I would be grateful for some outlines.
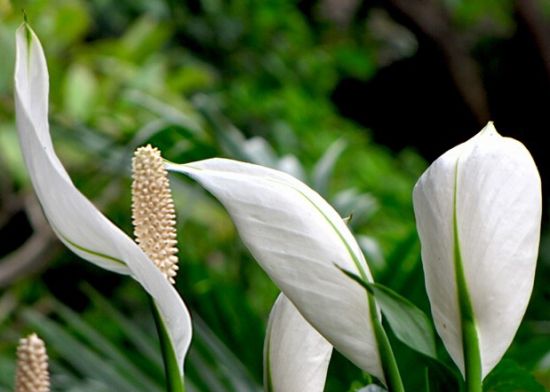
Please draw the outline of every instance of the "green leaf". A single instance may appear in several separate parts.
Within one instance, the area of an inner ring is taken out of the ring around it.
[[[484,392],[544,392],[545,388],[535,380],[535,379],[529,372],[514,361],[506,359],[501,361],[487,377],[484,383]]]
[[[422,355],[422,359],[427,366],[426,373],[426,391],[431,392],[437,392],[441,391],[448,392],[460,392],[460,382],[461,378],[457,371],[452,370],[442,362],[436,359]]]
[[[360,277],[348,271],[341,269],[344,273],[364,287],[368,292],[372,294],[375,298],[396,337],[405,344],[415,350],[431,358],[437,359],[435,347],[435,340],[433,330],[428,317],[417,307],[412,303],[400,295],[389,288],[379,284],[367,282]]]

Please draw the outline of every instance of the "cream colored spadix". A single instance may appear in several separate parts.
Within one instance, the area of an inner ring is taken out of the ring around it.
[[[132,162],[132,217],[136,241],[144,252],[153,261],[168,280],[174,285],[175,277],[178,269],[177,246],[177,239],[174,204],[170,189],[168,177],[160,151],[156,148],[149,145],[136,149]]]
[[[541,214],[541,187],[539,174],[531,156],[523,144],[513,139],[500,136],[490,122],[478,135],[450,150],[435,161],[420,178],[413,191],[415,215],[422,247],[422,255],[426,284],[436,328],[452,358],[464,374],[464,358],[461,331],[461,317],[454,263],[460,258],[477,331],[483,378],[497,364],[511,343],[526,309],[532,290],[539,242]],[[460,257],[455,257],[455,237]]]
[[[264,347],[264,388],[266,392],[323,392],[332,350],[332,345],[307,322],[284,294],[280,294],[273,307],[269,318]]]
[[[347,277],[336,266],[354,273],[368,280],[372,280],[369,270],[357,243],[346,225],[337,213],[322,197],[298,180],[282,172],[256,165],[225,159],[210,159],[181,165],[169,163],[167,169],[189,175],[214,195],[226,208],[235,223],[243,241],[257,261],[300,312],[335,348],[361,368],[382,380],[384,377],[371,321],[369,305],[364,289]]]
[[[92,203],[76,189],[54,151],[49,131],[48,116],[48,75],[45,58],[40,42],[28,25],[24,24],[16,32],[15,98],[17,126],[22,153],[35,191],[50,224],[60,239],[74,252],[83,258],[111,271],[130,275],[138,281],[153,298],[169,335],[180,369],[183,375],[183,363],[191,338],[191,325],[189,313],[177,292],[154,264],[144,253],[136,243],[98,211]]]
[[[15,386],[15,392],[50,392],[50,379],[48,365],[48,358],[45,345],[43,341],[34,333],[20,340],[17,349],[17,360]]]

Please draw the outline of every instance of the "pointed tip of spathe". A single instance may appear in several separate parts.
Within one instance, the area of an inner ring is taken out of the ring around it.
[[[499,134],[494,125],[494,122],[492,121],[488,121],[488,122],[485,126],[481,131],[480,133],[484,134],[485,135],[492,136],[499,135]]]
[[[25,32],[28,28],[30,28],[28,23],[26,19],[26,17],[24,17],[24,21],[20,24],[16,30],[16,34],[20,34]]]
[[[21,36],[25,41],[27,45],[27,49],[28,51],[31,45],[31,44],[34,39],[38,40],[28,21],[28,18],[26,13],[25,10],[22,10],[23,14],[23,18],[24,20],[19,26],[16,31],[16,36]]]
[[[483,141],[487,141],[487,138],[502,137],[496,129],[493,121],[489,121],[479,132],[470,139],[472,141],[476,144]]]

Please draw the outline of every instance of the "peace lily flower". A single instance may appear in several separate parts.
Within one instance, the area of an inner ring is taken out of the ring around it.
[[[180,297],[169,281],[173,276],[170,268],[160,271],[151,258],[158,262],[153,251],[149,256],[130,238],[98,211],[92,203],[76,189],[54,151],[49,131],[48,116],[48,100],[49,80],[45,57],[39,40],[27,24],[23,24],[16,32],[15,95],[17,126],[23,156],[35,191],[50,225],[63,243],[79,256],[108,270],[129,275],[138,281],[151,296],[158,311],[156,315],[160,329],[163,346],[170,373],[176,373],[180,383],[183,378],[183,363],[191,338],[191,325],[189,313]],[[174,247],[174,237],[167,228],[164,239]],[[147,235],[141,238],[138,231],[138,240],[141,244],[147,241]],[[134,222],[143,218],[134,213]],[[166,220],[174,219],[167,210]],[[135,199],[136,206],[145,201]],[[173,254],[167,254],[169,260]]]
[[[532,290],[539,242],[541,214],[541,186],[538,171],[529,152],[520,142],[499,135],[490,122],[478,135],[450,150],[437,159],[420,178],[414,189],[414,207],[421,244],[426,285],[436,328],[452,358],[465,376],[469,390],[481,390],[481,381],[499,361],[511,343],[526,309]]]
[[[332,350],[332,345],[307,322],[284,294],[280,294],[273,307],[269,318],[264,347],[264,387],[266,392],[323,392]]]
[[[167,170],[183,173],[193,178],[208,190],[225,206],[236,226],[244,243],[257,261],[308,322],[339,351],[358,366],[387,384],[390,389],[397,391],[403,390],[389,343],[381,325],[380,315],[374,304],[374,299],[339,269],[347,270],[367,281],[372,281],[372,276],[356,241],[341,217],[320,195],[292,176],[279,171],[256,165],[225,159],[216,158],[180,165],[167,162]]]

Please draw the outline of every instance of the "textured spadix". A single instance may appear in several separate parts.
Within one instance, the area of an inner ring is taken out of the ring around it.
[[[51,226],[58,236],[70,249],[83,258],[109,270],[130,275],[140,282],[155,301],[170,338],[181,371],[183,372],[183,362],[191,339],[191,326],[189,314],[182,300],[173,287],[154,264],[144,253],[136,243],[98,211],[91,202],[76,189],[54,151],[49,131],[48,116],[48,75],[45,58],[40,42],[28,25],[24,24],[17,30],[16,39],[15,96],[17,126],[22,152],[33,186],[47,218]]]
[[[50,380],[48,366],[48,358],[44,342],[34,333],[20,340],[17,350],[17,364],[16,371],[15,392],[50,392]]]
[[[140,247],[151,259],[170,282],[174,284],[178,267],[177,262],[177,235],[175,227],[175,210],[166,169],[160,152],[157,148],[147,145],[136,150],[132,162],[132,217],[136,241]]]
[[[371,280],[370,272],[355,239],[342,219],[326,201],[303,183],[284,173],[256,165],[225,159],[211,159],[182,165],[168,164],[168,170],[185,173],[197,181],[219,199],[226,208],[234,221],[244,243],[258,262],[305,318],[311,324],[339,351],[364,370],[384,380],[378,349],[371,322],[370,311],[366,293],[361,287],[346,276],[336,266]]]
[[[454,249],[456,239],[464,274],[467,292],[471,303],[478,336],[483,378],[497,364],[512,341],[526,309],[532,289],[539,241],[541,213],[541,186],[538,171],[528,151],[520,142],[499,135],[490,122],[481,132],[466,142],[450,150],[437,159],[420,178],[414,189],[414,207],[421,244],[426,285],[437,330],[451,356],[464,374],[464,359],[461,332],[461,318],[454,265],[456,261]]]
[[[332,350],[332,345],[308,323],[284,294],[280,294],[273,307],[269,318],[264,347],[264,386],[266,392],[323,392]]]

